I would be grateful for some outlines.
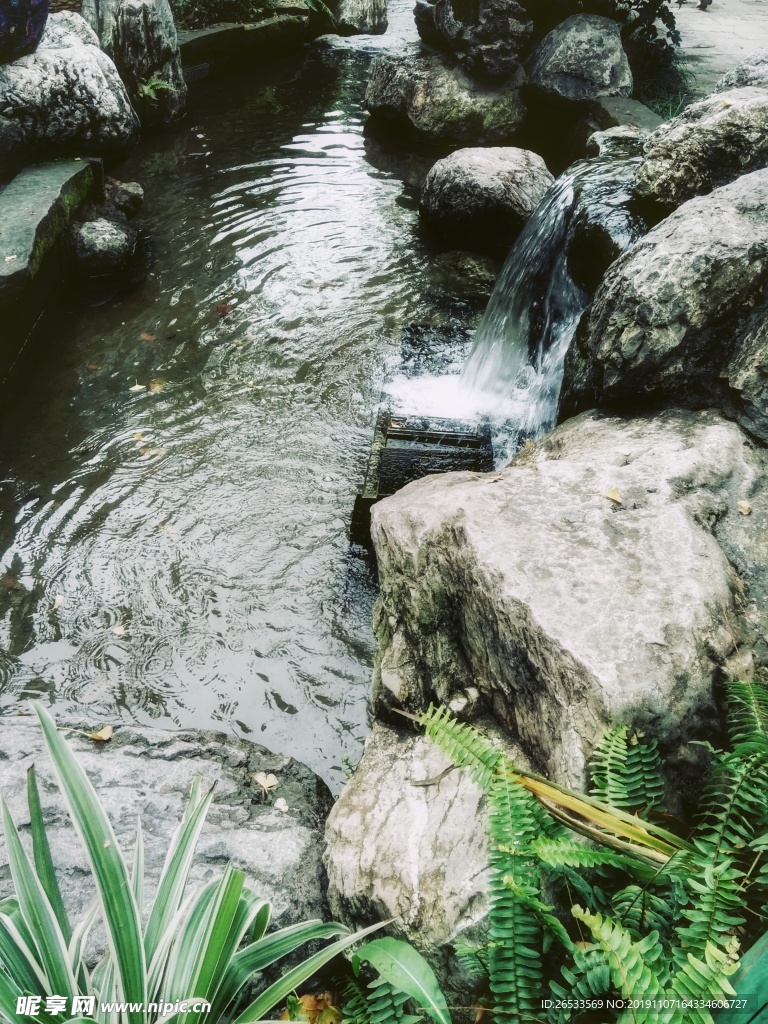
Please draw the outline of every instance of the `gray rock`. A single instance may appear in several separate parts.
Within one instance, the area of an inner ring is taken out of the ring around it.
[[[632,96],[633,81],[627,58],[622,45],[619,24],[612,19],[590,14],[578,14],[568,18],[551,31],[535,48],[525,65],[531,87],[544,95],[571,101],[591,100],[608,96]]]
[[[533,31],[533,24],[524,7],[514,0],[480,0],[475,4],[469,5],[458,0],[436,0],[434,8],[434,25],[446,44],[459,57],[462,65],[469,74],[503,79],[518,71],[519,57],[529,42]]]
[[[648,138],[647,133],[628,125],[619,125],[615,127],[593,133],[587,141],[586,150],[586,157],[638,157],[642,155]]]
[[[174,19],[168,0],[83,0],[82,14],[98,35],[103,49],[113,59],[144,124],[168,123],[183,113],[187,94]]]
[[[658,206],[663,214],[689,199],[732,181],[741,175],[768,166],[768,89],[742,88],[711,96],[687,107],[679,116],[664,124],[651,134],[646,145],[645,159],[638,171],[635,188],[638,198]]]
[[[768,51],[758,51],[750,56],[735,68],[724,75],[715,88],[716,93],[744,87],[753,87],[768,88]]]
[[[606,729],[615,722],[635,723],[657,737],[676,768],[694,753],[685,743],[690,737],[716,736],[719,725],[711,690],[717,678],[739,676],[765,662],[768,500],[765,451],[752,445],[736,425],[711,412],[668,411],[655,416],[620,419],[589,413],[565,423],[497,474],[454,473],[423,478],[374,506],[371,521],[382,590],[374,621],[379,645],[374,680],[376,705],[421,708],[431,700],[447,703],[471,681],[501,724],[515,736],[538,769],[562,784],[583,785],[585,759]],[[736,503],[750,499],[754,514],[741,516]],[[621,504],[605,495],[617,487]]]
[[[96,744],[71,731],[66,736],[102,800],[112,822],[119,845],[130,863],[138,815],[142,820],[149,899],[153,895],[172,835],[178,825],[193,779],[201,775],[205,788],[216,782],[216,794],[192,865],[190,892],[221,872],[228,860],[246,872],[249,886],[272,903],[275,916],[283,923],[325,915],[325,879],[321,861],[321,824],[330,802],[323,784],[305,767],[245,741],[213,733],[189,731],[177,732],[134,727],[119,727],[110,743]],[[4,718],[0,720],[0,755],[4,793],[17,822],[28,837],[29,820],[25,790],[26,769],[36,763],[45,819],[65,902],[75,920],[81,917],[93,897],[93,888],[81,845],[69,822],[35,718]],[[268,800],[253,779],[256,772],[275,773],[280,782]],[[6,896],[11,889],[4,840],[0,837],[0,888]],[[273,800],[282,795],[290,809],[284,813],[274,808]]]
[[[367,740],[362,760],[331,811],[326,825],[324,861],[329,879],[328,893],[332,916],[354,926],[394,916],[394,929],[427,953],[441,977],[455,989],[471,987],[463,980],[449,946],[459,937],[474,942],[482,936],[487,907],[487,806],[483,794],[464,772],[453,771],[431,786],[415,786],[411,783],[438,777],[451,762],[424,735],[405,735],[377,722]],[[522,753],[507,741],[502,746],[519,765],[529,767]]]
[[[768,442],[768,406],[763,385],[768,370],[768,352],[759,323],[766,316],[768,277],[768,169],[744,176],[706,196],[690,200],[641,239],[611,267],[567,357],[561,404],[561,417],[604,401],[669,399],[686,404],[720,405],[762,439]]]
[[[72,229],[72,238],[74,259],[78,270],[82,275],[90,277],[116,275],[126,269],[135,253],[137,242],[137,233],[135,229],[126,224],[117,223],[103,218],[79,224]]]
[[[529,151],[511,147],[499,148],[468,148],[458,150],[436,163],[427,176],[421,193],[420,212],[423,221],[440,236],[477,250],[505,253],[554,179],[540,156]]]
[[[110,178],[105,182],[105,200],[110,206],[130,220],[139,213],[144,201],[144,190],[138,182],[123,182]]]
[[[387,16],[387,0],[339,0],[334,9],[336,21],[336,31],[339,35],[344,36],[359,34],[382,34],[386,31],[388,23]]]
[[[416,0],[413,13],[418,34],[428,45],[436,47],[444,47],[445,41],[435,24],[435,4],[429,0]]]
[[[139,123],[113,62],[101,51],[97,37],[80,16],[69,11],[50,15],[41,43],[35,53],[0,67],[0,175],[12,173],[24,164],[51,157],[76,156],[99,156],[109,159],[123,158],[138,137]]]
[[[502,85],[493,88],[470,79],[450,58],[437,54],[425,55],[387,55],[377,58],[372,64],[365,99],[368,110],[379,117],[407,125],[422,138],[476,145],[506,144],[525,120],[525,108],[520,97],[519,89],[524,77],[521,71]]]

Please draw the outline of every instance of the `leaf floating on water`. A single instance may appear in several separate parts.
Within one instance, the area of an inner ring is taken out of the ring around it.
[[[289,806],[284,798],[278,798],[275,802],[274,807],[278,810],[283,813],[287,813],[289,809]]]
[[[55,596],[52,608],[53,612],[57,610],[65,603],[65,599],[64,595],[59,594]]]
[[[163,391],[167,383],[166,379],[161,377],[157,377],[149,381],[148,388],[150,392],[159,392]]]
[[[110,724],[98,730],[88,734],[88,738],[96,742],[107,742],[113,738],[114,730]]]
[[[133,435],[133,440],[137,442],[141,442],[144,438],[144,436],[143,432],[138,431],[140,432],[135,432]]]
[[[606,491],[603,496],[616,505],[621,505],[623,504],[622,500],[620,496],[620,492],[618,487],[613,487]]]
[[[272,773],[267,774],[263,772],[256,772],[253,777],[256,783],[267,793],[279,785],[279,781],[276,776]]]
[[[234,307],[231,303],[225,302],[217,304],[215,308],[217,313],[223,318],[229,315],[232,311]]]
[[[156,341],[156,335],[148,332],[142,332],[140,336],[140,340],[144,342],[152,342]]]
[[[133,387],[129,388],[129,392],[134,392],[145,391],[146,389],[145,385],[141,385],[137,381]]]
[[[90,362],[85,365],[87,369],[92,372],[97,372],[103,370],[103,364],[95,362]]]
[[[116,636],[121,637],[126,634],[126,629],[124,625],[118,624],[112,628],[111,632]]]
[[[18,255],[12,254],[14,255],[9,255],[5,257],[5,261],[6,263],[14,261],[18,259]]]
[[[748,500],[743,499],[738,501],[737,506],[739,513],[744,516],[749,516],[752,512],[752,507]]]

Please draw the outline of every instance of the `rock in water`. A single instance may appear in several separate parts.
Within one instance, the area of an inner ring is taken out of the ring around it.
[[[718,405],[768,443],[768,351],[762,326],[768,308],[768,172],[760,169],[706,195],[688,201],[633,246],[609,269],[566,359],[560,418],[602,402],[668,399],[682,404]]]
[[[638,198],[657,207],[662,215],[695,196],[706,194],[748,172],[768,166],[768,90],[748,87],[715,94],[688,107],[677,117],[662,125],[649,136],[645,151],[645,160],[638,170],[635,187]]]
[[[738,426],[711,412],[668,411],[655,416],[620,419],[589,413],[563,424],[497,474],[456,473],[433,476],[411,484],[372,508],[372,528],[382,588],[375,623],[379,648],[374,679],[376,704],[418,709],[433,701],[447,704],[469,682],[479,688],[487,706],[543,772],[562,784],[583,785],[586,758],[610,724],[632,722],[659,738],[672,772],[679,773],[683,759],[696,756],[686,739],[718,734],[712,683],[766,663],[768,556],[768,456],[744,436]],[[747,497],[760,514],[740,515],[737,502]]]
[[[724,75],[715,88],[716,93],[722,92],[745,87],[753,87],[768,88],[768,51],[763,50],[753,54],[735,68]]]
[[[533,31],[533,23],[522,6],[514,0],[481,0],[471,5],[461,0],[436,0],[434,7],[434,24],[443,41],[460,59],[462,65],[469,74],[498,78],[504,78],[517,73],[520,53],[526,48]]]
[[[12,174],[26,163],[63,156],[98,156],[109,160],[123,158],[138,137],[139,123],[114,63],[100,48],[96,35],[80,16],[71,12],[50,15],[41,43],[35,53],[0,67],[0,175]]]
[[[557,26],[538,44],[525,65],[531,87],[544,95],[571,101],[581,101],[613,96],[632,96],[633,80],[628,61],[622,45],[619,24],[612,19],[590,14],[579,14],[569,17]]]
[[[450,57],[439,54],[424,55],[388,55],[377,58],[372,64],[365,99],[368,110],[378,117],[408,125],[422,138],[480,145],[494,145],[507,143],[524,121],[526,112],[520,97],[520,86],[524,79],[521,69],[501,85],[493,87],[470,79]]]
[[[336,22],[335,30],[339,35],[346,36],[360,34],[382,34],[386,31],[388,23],[387,14],[387,0],[339,0],[334,10]]]
[[[175,24],[168,0],[83,0],[82,14],[99,36],[103,49],[113,60],[144,123],[168,123],[180,115],[186,105],[187,89],[183,74]]]
[[[321,861],[321,828],[331,800],[323,784],[304,766],[245,741],[211,732],[175,731],[121,726],[108,744],[97,744],[73,732],[64,732],[109,814],[120,848],[131,863],[137,816],[141,817],[144,835],[147,893],[153,895],[173,833],[178,825],[194,778],[201,775],[204,789],[216,783],[215,796],[191,867],[190,886],[194,890],[221,872],[227,860],[246,872],[248,884],[260,897],[270,901],[280,923],[326,916],[324,872]],[[60,795],[36,718],[1,718],[0,743],[4,794],[18,823],[23,827],[29,822],[26,797],[26,770],[34,762],[37,768],[45,820],[64,899],[75,921],[81,918],[95,896],[82,846],[73,830]],[[256,772],[274,773],[279,783],[268,800],[253,777]],[[0,884],[7,896],[9,876],[4,840],[0,837]],[[283,813],[272,806],[273,798],[283,796],[289,809]]]
[[[424,222],[443,238],[457,242],[467,247],[504,255],[554,179],[541,157],[534,153],[513,147],[500,148],[469,148],[458,150],[436,163],[428,174],[421,193],[420,212]]]
[[[73,229],[72,236],[74,261],[79,271],[86,276],[117,275],[127,267],[135,253],[137,242],[137,231],[129,225],[112,222],[103,218],[94,220],[79,224]]]

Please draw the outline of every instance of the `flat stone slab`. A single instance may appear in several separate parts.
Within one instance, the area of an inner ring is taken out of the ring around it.
[[[692,90],[696,98],[710,94],[722,76],[758,50],[768,49],[768,0],[714,0],[706,11],[699,10],[693,0],[688,0],[680,7],[674,6],[674,13],[682,39],[682,52],[693,75]]]
[[[289,49],[298,48],[303,45],[308,15],[300,10],[295,10],[291,13],[282,13],[255,23],[222,23],[195,30],[181,30],[177,33],[183,67],[187,68],[208,62],[214,63],[231,58],[249,57],[260,54],[277,56]]]
[[[216,784],[215,796],[191,867],[190,886],[195,889],[222,872],[228,860],[247,873],[247,884],[261,897],[272,902],[273,916],[284,922],[325,916],[325,875],[321,864],[322,826],[332,800],[323,783],[305,766],[247,741],[211,732],[162,730],[120,726],[108,743],[96,743],[70,729],[64,733],[108,811],[120,848],[131,863],[137,816],[141,817],[145,844],[145,868],[149,894],[153,894],[172,836],[180,820],[194,777],[201,776],[204,789]],[[25,788],[27,768],[35,762],[46,824],[64,900],[77,920],[93,899],[93,889],[83,850],[70,824],[36,717],[0,717],[0,774],[3,791],[24,840],[28,839],[29,821]],[[0,837],[0,895],[7,896],[11,888],[4,837]],[[267,795],[254,777],[257,772],[274,773],[279,784]],[[282,796],[288,810],[281,811],[274,803]]]
[[[47,252],[53,247],[81,204],[93,192],[97,176],[91,163],[73,160],[38,165],[25,169],[15,178],[0,195],[0,304],[4,304],[16,298],[37,273]]]

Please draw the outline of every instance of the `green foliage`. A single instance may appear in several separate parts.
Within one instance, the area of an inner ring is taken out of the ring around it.
[[[616,726],[600,743],[591,764],[592,798],[580,797],[517,768],[469,726],[455,722],[446,711],[431,709],[421,717],[434,741],[483,786],[489,800],[490,937],[486,948],[458,950],[463,965],[487,969],[494,1018],[504,1022],[542,1020],[541,1000],[548,992],[561,998],[720,999],[733,993],[732,982],[739,983],[738,950],[768,918],[768,690],[756,683],[731,685],[730,752],[712,751],[712,770],[703,790],[689,843],[662,831],[639,815],[663,812],[663,791],[656,742],[646,742],[627,726]],[[707,1007],[670,1011],[663,1019],[670,1024],[711,1024],[712,1016]],[[656,1022],[662,1019],[657,1008],[638,1009],[626,1020]],[[551,1011],[552,1024],[565,1024],[580,1018],[567,1010]],[[750,971],[753,979],[768,971],[768,947]],[[601,844],[587,842],[562,829],[562,821]],[[544,895],[558,893],[559,911]],[[606,1013],[600,1024],[624,1018]]]
[[[355,955],[353,962],[356,966],[363,962],[368,963],[378,972],[380,983],[388,985],[395,991],[412,999],[438,1024],[450,1024],[450,1019],[441,990],[433,970],[421,954],[408,943],[390,937],[386,937],[366,943]],[[372,1013],[373,1024],[382,1024],[376,1020]]]
[[[33,858],[28,858],[5,800],[0,800],[14,898],[0,903],[0,1021],[16,1024],[16,1000],[23,995],[36,996],[66,996],[68,1014],[73,996],[94,996],[97,1002],[118,1000],[135,1005],[110,1018],[109,1024],[151,1024],[167,1015],[161,1004],[194,999],[211,1004],[208,1012],[188,1007],[174,1016],[178,1024],[199,1024],[203,1017],[213,1022],[225,1019],[244,1024],[259,1020],[334,957],[380,925],[353,934],[342,925],[308,921],[267,934],[271,908],[247,887],[244,873],[227,865],[221,878],[209,881],[198,893],[184,895],[195,849],[213,793],[202,793],[199,780],[193,786],[185,813],[173,839],[145,925],[143,919],[143,837],[138,826],[132,869],[127,866],[107,816],[87,776],[45,710],[34,704],[72,822],[81,840],[99,899],[84,919],[72,927],[62,901],[46,835],[34,769],[28,776]],[[336,937],[336,941],[299,963],[249,1003],[242,997],[254,975],[311,941]],[[100,920],[107,935],[109,952],[90,974],[82,955],[91,929]],[[51,1017],[43,1010],[33,1018],[39,1024],[75,1019],[62,1014]]]
[[[140,98],[152,104],[156,104],[159,98],[159,94],[164,91],[174,92],[176,91],[173,85],[156,76],[151,77],[140,82],[138,86],[138,94]]]

